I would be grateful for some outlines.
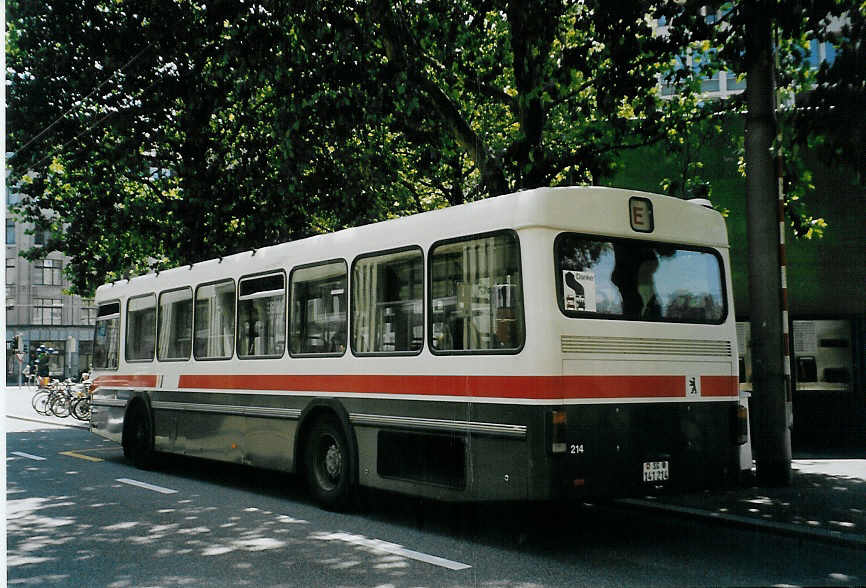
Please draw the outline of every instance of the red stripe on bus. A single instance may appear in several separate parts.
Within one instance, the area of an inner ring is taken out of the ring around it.
[[[730,376],[701,376],[701,383],[702,386],[701,395],[707,397],[738,397],[739,393],[739,382],[738,377]]]
[[[157,375],[143,375],[111,375],[99,376],[94,380],[94,384],[98,387],[106,387],[110,386],[115,387],[156,387],[157,379]]]
[[[497,398],[520,398],[542,400],[572,398],[595,399],[638,398],[685,398],[685,376],[420,376],[368,375],[184,375],[180,376],[179,387],[185,389],[256,390],[271,391],[284,390],[331,393],[388,394]],[[737,396],[737,378],[726,376],[704,376],[702,380],[703,396]]]

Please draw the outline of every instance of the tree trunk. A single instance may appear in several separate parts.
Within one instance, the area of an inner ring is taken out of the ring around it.
[[[747,5],[750,10],[747,53],[747,92],[748,110],[745,135],[746,186],[748,225],[750,306],[753,392],[751,405],[755,413],[755,429],[752,433],[759,483],[768,486],[789,485],[791,481],[791,443],[787,412],[790,391],[784,368],[785,342],[783,335],[782,278],[780,270],[780,232],[783,228],[778,212],[779,208],[772,145],[776,130],[774,91],[774,72],[769,8],[763,0],[753,0]]]

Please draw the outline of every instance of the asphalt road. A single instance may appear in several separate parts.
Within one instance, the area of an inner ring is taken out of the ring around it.
[[[367,494],[359,512],[344,514],[325,512],[310,502],[296,477],[167,455],[156,472],[135,469],[122,458],[120,448],[82,430],[6,418],[7,536],[7,577],[9,585],[142,586],[444,586],[849,585],[866,583],[866,554],[862,550],[673,516],[609,506],[576,505],[565,510],[521,505],[448,505],[377,493]]]

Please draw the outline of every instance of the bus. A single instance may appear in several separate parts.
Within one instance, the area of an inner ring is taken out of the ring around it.
[[[746,417],[738,401],[738,355],[726,227],[721,215],[708,207],[669,197],[614,188],[567,187],[534,189],[284,243],[101,285],[95,294],[98,307],[94,339],[92,432],[122,445],[124,453],[135,465],[149,467],[165,452],[294,473],[307,483],[312,497],[325,508],[345,509],[362,486],[443,501],[541,501],[630,495],[668,489],[716,487],[736,480]]]

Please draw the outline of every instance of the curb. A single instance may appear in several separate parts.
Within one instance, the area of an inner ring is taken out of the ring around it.
[[[55,426],[71,428],[77,428],[87,430],[89,430],[89,425],[82,423],[68,423],[45,420],[46,419],[37,419],[6,414],[6,418],[9,418],[24,421],[50,425]]]
[[[697,508],[661,503],[640,499],[622,499],[614,501],[618,504],[631,507],[666,512],[713,521],[734,526],[767,530],[790,536],[805,537],[830,543],[852,547],[866,547],[866,536],[819,528],[811,528],[800,525],[770,521],[744,516],[708,511]]]

